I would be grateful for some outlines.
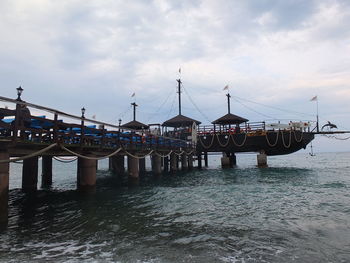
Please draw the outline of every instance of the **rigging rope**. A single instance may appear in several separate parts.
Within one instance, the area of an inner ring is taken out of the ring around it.
[[[298,140],[296,135],[296,131],[293,131],[294,135],[295,141],[299,143],[303,140],[303,133],[301,130],[301,136],[299,140]]]
[[[346,140],[350,139],[350,137],[341,138],[333,135],[327,135],[323,134],[322,136],[324,136],[330,139],[342,140]]]
[[[215,135],[212,135],[212,139],[210,144],[208,145],[210,146],[207,146],[203,143],[202,138],[202,136],[198,136],[199,138],[199,140],[201,144],[204,149],[208,149],[211,148],[214,142]]]
[[[184,153],[183,149],[180,153],[176,153],[175,150],[173,153],[178,156],[180,156]]]
[[[225,148],[226,147],[228,146],[230,139],[230,137],[231,135],[228,136],[226,144],[222,144],[220,141],[219,136],[220,135],[216,134],[217,138],[217,140],[220,146]]]
[[[159,154],[158,152],[153,152],[158,156],[164,158],[170,156],[170,154],[174,151],[171,150],[168,154],[164,155]]]
[[[189,99],[199,113],[210,123],[211,121],[199,108],[193,100],[189,93],[188,94],[187,89],[185,89],[184,85],[182,85],[183,89],[189,98]]]
[[[140,156],[134,155],[125,150],[125,153],[130,156],[137,159],[142,159],[151,154],[154,150],[152,150],[148,153],[143,156]]]
[[[7,163],[19,161],[27,159],[40,155],[45,152],[57,146],[57,143],[55,143],[43,149],[28,155],[21,157],[5,160],[0,160],[0,163]]]
[[[232,96],[232,98],[236,98],[240,100],[242,100],[259,105],[270,108],[285,112],[292,113],[297,115],[301,115],[306,116],[304,115],[313,116],[314,118],[314,114],[304,113],[299,112],[295,111],[288,110],[273,106],[266,105],[261,103],[255,102],[247,99],[241,98],[237,96]]]
[[[66,151],[72,154],[81,158],[92,160],[100,160],[111,157],[115,155],[120,151],[123,149],[121,147],[117,149],[117,150],[110,154],[106,156],[102,157],[95,157],[85,156],[70,150],[62,145],[61,144],[61,148]]]
[[[154,116],[158,114],[161,114],[159,113],[158,113],[161,109],[166,103],[170,97],[173,93],[171,90],[168,95],[164,102],[159,106],[155,112],[156,113],[151,114],[151,115],[147,120],[146,122],[149,122],[152,118]]]
[[[265,135],[267,143],[270,147],[275,147],[277,144],[278,143],[279,131],[277,131],[277,133],[276,140],[274,144],[270,143],[269,139],[268,138],[268,134],[269,132],[268,131]],[[271,134],[273,133],[271,132],[269,133]]]
[[[232,96],[233,99],[240,104],[250,110],[260,115],[268,118],[274,119],[276,118],[268,115],[267,115],[255,110],[248,106],[244,104],[236,98]]]
[[[245,136],[243,141],[240,145],[236,143],[233,137],[235,136],[231,135],[232,140],[235,146],[236,145],[238,147],[242,147],[245,143],[247,138],[247,134],[245,132]]]
[[[284,147],[286,148],[290,148],[292,139],[291,134],[292,136],[292,131],[290,131],[289,136],[289,144],[287,145],[285,144],[284,135],[282,131],[281,132],[282,142]]]
[[[168,119],[173,110],[175,102],[176,96],[173,96],[173,98],[170,109],[167,115],[166,119]]]
[[[54,156],[53,158],[57,161],[64,163],[70,163],[75,161],[79,158],[77,157],[70,159],[71,160],[61,158]]]

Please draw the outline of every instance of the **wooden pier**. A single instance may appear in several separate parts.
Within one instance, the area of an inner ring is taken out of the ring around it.
[[[7,209],[9,182],[9,162],[23,161],[22,188],[23,192],[33,192],[37,190],[38,180],[38,158],[42,156],[42,186],[49,187],[52,183],[52,160],[57,157],[68,156],[77,158],[77,190],[85,192],[95,191],[96,183],[97,160],[109,158],[110,168],[114,173],[122,175],[127,171],[130,181],[138,182],[140,172],[145,171],[145,158],[151,158],[152,170],[155,175],[159,175],[164,171],[177,171],[181,160],[183,170],[193,167],[193,160],[192,156],[195,152],[195,145],[188,141],[152,133],[147,129],[136,130],[85,118],[85,111],[83,107],[81,116],[76,116],[53,109],[29,103],[22,101],[19,94],[17,100],[1,97],[0,100],[15,104],[15,109],[0,108],[0,225],[7,222]],[[28,108],[42,111],[54,118],[49,118],[45,116],[32,116]],[[68,118],[76,121],[72,123],[63,120],[62,118]],[[127,157],[127,167],[123,166]]]
[[[42,168],[41,183],[42,187],[50,187],[53,181],[52,160],[66,156],[77,158],[77,190],[84,192],[94,192],[96,185],[96,172],[99,160],[109,158],[109,170],[118,175],[128,174],[129,182],[138,183],[140,173],[146,170],[145,158],[150,158],[153,175],[159,175],[165,172],[177,172],[180,168],[184,171],[192,169],[196,160],[198,169],[208,165],[208,153],[215,153],[222,154],[221,162],[222,168],[231,168],[237,165],[236,153],[245,152],[257,152],[257,167],[267,167],[267,155],[275,155],[288,154],[306,147],[314,138],[315,134],[326,134],[349,133],[345,131],[333,132],[319,131],[318,122],[313,129],[309,123],[291,122],[283,127],[279,123],[269,126],[264,122],[249,123],[246,119],[230,113],[230,95],[226,94],[228,103],[228,113],[217,120],[213,121],[211,125],[199,126],[200,122],[182,115],[181,108],[181,80],[178,81],[179,107],[179,114],[161,124],[157,124],[157,129],[150,129],[155,124],[144,124],[136,120],[136,102],[132,103],[134,112],[132,121],[122,125],[119,119],[119,126],[91,119],[85,118],[85,108],[81,108],[81,116],[77,116],[43,106],[25,102],[21,98],[22,89],[18,87],[18,99],[0,97],[1,101],[14,105],[14,109],[0,108],[0,225],[6,225],[8,214],[9,162],[23,161],[22,182],[22,190],[28,193],[37,191],[38,181],[38,158],[42,158]],[[33,116],[28,109],[43,112],[42,116]]]

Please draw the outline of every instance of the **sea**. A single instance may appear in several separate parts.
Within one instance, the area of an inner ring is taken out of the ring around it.
[[[108,160],[100,161],[98,167],[96,193],[83,194],[76,191],[76,162],[66,163],[54,161],[52,189],[39,189],[36,194],[25,194],[21,192],[21,164],[12,163],[10,169],[9,218],[8,228],[0,233],[0,262],[350,262],[350,153],[318,153],[311,157],[306,150],[295,154],[268,157],[268,168],[257,168],[255,154],[237,154],[237,167],[229,169],[220,169],[220,155],[209,155],[209,167],[185,172],[168,173],[155,178],[150,171],[142,175],[138,184],[130,184],[127,179],[116,176],[108,170]]]

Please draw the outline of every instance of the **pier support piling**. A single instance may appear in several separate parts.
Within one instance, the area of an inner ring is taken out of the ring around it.
[[[139,172],[141,173],[145,173],[146,171],[146,162],[145,158],[140,158],[139,161]]]
[[[237,161],[236,163],[236,157],[235,153],[226,152],[226,154],[224,151],[222,158],[221,157],[221,162],[222,168],[232,168],[236,165]]]
[[[136,158],[131,156],[127,156],[128,162],[128,171],[129,179],[136,180],[134,179],[138,180],[139,176],[139,160]]]
[[[188,168],[189,170],[193,169],[193,155],[191,154],[189,155],[188,156]]]
[[[182,170],[187,170],[188,168],[188,164],[187,157],[186,153],[183,153],[181,156],[181,164]]]
[[[0,230],[7,227],[8,219],[8,200],[9,180],[9,164],[10,163],[6,162],[4,163],[0,163]],[[9,153],[5,151],[0,151],[0,160],[9,160]]]
[[[22,190],[25,192],[32,192],[37,190],[38,174],[38,156],[36,156],[23,160],[22,175]]]
[[[204,152],[204,159],[205,167],[208,167],[208,153],[206,152]]]
[[[41,183],[42,187],[50,187],[52,184],[52,156],[42,156],[42,166]]]
[[[154,153],[151,157],[152,169],[153,174],[157,176],[161,175],[162,171],[161,162],[162,161],[161,157],[155,154]]]
[[[79,191],[86,192],[94,192],[96,187],[96,160],[92,160],[78,157],[78,164],[77,183],[77,187]]]
[[[164,164],[163,163],[164,169],[164,171],[167,172],[169,171],[169,157],[167,156],[163,158]]]
[[[202,167],[202,154],[200,153],[198,153],[197,157],[198,165],[198,169],[201,169]]]
[[[170,156],[170,171],[173,172],[177,171],[178,163],[178,159],[175,153],[171,153]]]
[[[267,167],[268,167],[267,162],[267,156],[264,151],[261,151],[257,156],[257,166],[262,168]]]
[[[233,167],[237,165],[237,161],[235,153],[231,153],[229,157],[230,161],[230,166]]]
[[[125,171],[124,158],[125,160],[124,155],[116,155],[110,158],[110,169],[115,173],[120,176],[124,175]]]
[[[223,156],[221,158],[221,164],[222,168],[229,168],[231,167],[230,163],[230,159],[229,156],[226,155],[226,153],[223,153]]]

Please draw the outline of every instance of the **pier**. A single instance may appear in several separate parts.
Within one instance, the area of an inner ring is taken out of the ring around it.
[[[0,224],[4,225],[7,221],[7,210],[9,182],[9,163],[23,161],[22,174],[22,190],[27,193],[36,192],[38,183],[38,158],[42,157],[42,165],[41,186],[50,187],[54,175],[52,171],[52,159],[64,156],[77,158],[77,190],[84,192],[93,192],[96,186],[96,173],[98,161],[109,157],[110,170],[122,176],[126,173],[132,183],[137,183],[140,173],[145,171],[145,158],[150,158],[154,175],[159,175],[163,172],[177,171],[181,160],[181,169],[185,170],[193,167],[193,155],[196,151],[195,145],[188,141],[153,133],[149,130],[147,125],[143,125],[135,120],[135,103],[134,110],[134,119],[131,123],[123,125],[115,125],[85,118],[85,108],[81,108],[81,116],[76,116],[46,107],[25,102],[21,98],[22,89],[18,88],[18,99],[0,97],[0,100],[14,104],[14,109],[0,108]],[[39,116],[34,116],[30,114],[29,108],[41,111],[54,117],[49,118],[45,115]],[[76,121],[71,123],[63,120],[62,118],[68,118]],[[142,127],[131,126],[139,123]],[[125,167],[125,157],[127,161],[127,167]]]
[[[230,93],[226,94],[228,109],[227,114],[214,121],[209,125],[201,125],[199,121],[183,115],[181,111],[181,80],[178,79],[179,112],[177,116],[165,121],[161,124],[147,124],[137,121],[136,116],[137,103],[133,102],[133,120],[124,124],[120,120],[118,125],[103,122],[85,117],[85,107],[81,108],[81,117],[43,106],[22,101],[21,97],[23,90],[20,86],[17,90],[17,100],[0,96],[0,100],[13,105],[13,109],[0,108],[0,225],[6,225],[8,218],[9,163],[23,161],[22,172],[22,191],[26,193],[32,193],[36,191],[38,186],[38,159],[42,158],[41,186],[48,189],[52,184],[54,175],[52,168],[53,159],[65,157],[77,159],[76,176],[77,190],[82,192],[93,193],[96,187],[96,172],[99,160],[109,158],[109,169],[115,174],[121,176],[127,175],[130,183],[137,184],[141,173],[146,171],[146,157],[152,165],[152,173],[157,176],[167,172],[174,173],[180,170],[184,171],[193,169],[196,160],[197,168],[208,167],[208,154],[221,154],[221,168],[234,168],[237,164],[236,154],[243,152],[253,152],[257,154],[257,167],[268,167],[267,156],[274,155],[288,154],[306,147],[314,138],[315,134],[324,134],[347,133],[342,131],[336,132],[319,131],[318,122],[312,126],[310,122],[291,122],[287,125],[258,122],[250,122],[246,119],[231,113],[230,102]],[[30,109],[44,113],[42,115],[31,115]]]

